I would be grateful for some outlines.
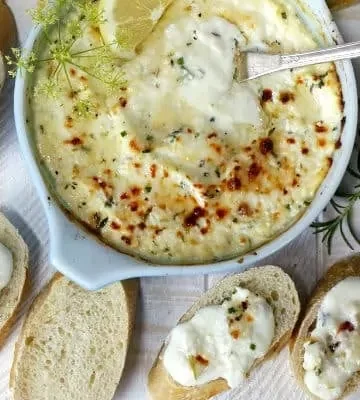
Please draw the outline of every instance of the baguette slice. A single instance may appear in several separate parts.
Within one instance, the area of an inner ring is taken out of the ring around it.
[[[312,399],[319,399],[309,392],[304,382],[304,371],[303,367],[304,345],[309,337],[309,334],[315,327],[318,311],[325,295],[337,284],[348,277],[360,277],[360,254],[337,262],[331,267],[320,282],[312,295],[301,323],[294,332],[290,345],[291,357],[291,364],[296,378],[303,389]],[[343,398],[360,386],[360,372],[353,375],[348,382],[344,393],[341,398]]]
[[[124,368],[126,356],[134,325],[138,287],[138,280],[133,280],[116,283],[97,292],[87,292],[57,273],[47,286],[34,301],[24,325],[15,349],[15,354],[10,377],[10,386],[14,400],[109,400],[113,397]]]
[[[280,352],[290,338],[299,315],[300,305],[298,294],[295,285],[289,276],[278,267],[272,266],[266,266],[251,269],[239,274],[227,277],[221,281],[203,295],[187,312],[180,320],[179,323],[185,322],[191,319],[200,308],[214,304],[221,304],[227,296],[231,295],[235,287],[240,286],[266,298],[273,307],[276,325],[273,342],[266,356],[255,361],[253,368]],[[167,372],[162,361],[162,356],[167,342],[165,342],[149,374],[148,381],[148,389],[152,400],[204,400],[230,389],[225,379],[217,379],[206,384],[192,387],[184,387],[175,382]]]
[[[0,348],[2,347],[12,327],[16,320],[16,316],[18,308],[29,286],[28,273],[28,249],[25,243],[14,226],[8,221],[4,215],[0,213],[0,242],[10,250],[13,256],[13,271],[10,282],[7,286],[0,291]]]

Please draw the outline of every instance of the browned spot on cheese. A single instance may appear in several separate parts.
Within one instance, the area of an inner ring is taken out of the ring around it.
[[[296,83],[299,84],[299,85],[304,83],[304,79],[300,76],[299,75],[296,79]]]
[[[130,189],[130,190],[133,196],[135,196],[135,197],[139,195],[141,191],[141,189],[139,187],[135,186]]]
[[[105,189],[109,186],[110,186],[112,185],[108,185],[106,181],[101,178],[95,176],[95,177],[92,178],[95,183],[96,183],[97,187],[99,187],[103,189]]]
[[[302,149],[302,154],[306,155],[307,154],[309,153],[309,149],[305,147],[303,148]]]
[[[240,337],[240,331],[238,330],[232,330],[234,331],[230,331],[232,332],[230,333],[232,337],[236,340]]]
[[[65,127],[68,128],[72,128],[74,124],[73,119],[72,117],[68,116],[67,116],[65,120]]]
[[[140,146],[135,139],[131,139],[129,144],[131,149],[134,151],[139,152],[141,151],[141,147]]]
[[[248,203],[246,202],[242,202],[239,204],[238,211],[241,216],[251,216],[252,214],[252,210]]]
[[[141,168],[141,163],[135,162],[134,165],[135,168],[137,169]]]
[[[129,206],[131,211],[134,212],[136,212],[138,210],[139,206],[139,204],[135,201],[131,202],[130,202]]]
[[[269,138],[267,137],[260,140],[260,146],[259,144],[260,152],[264,155],[265,155],[273,151],[273,141]]]
[[[200,355],[196,355],[195,360],[200,364],[204,366],[208,366],[209,362],[207,359]]]
[[[119,230],[121,226],[117,222],[113,221],[112,223],[111,221],[110,227],[114,230]]]
[[[280,101],[284,104],[286,104],[291,101],[294,101],[295,99],[295,94],[289,91],[281,91],[279,97]]]
[[[129,197],[130,197],[128,193],[125,192],[121,194],[120,197],[121,200],[129,199]]]
[[[166,170],[164,170],[163,174],[164,178],[167,178],[169,175],[168,171]]]
[[[293,138],[287,138],[287,143],[290,144],[295,144],[296,142],[297,141]]]
[[[75,146],[80,145],[84,144],[83,143],[83,140],[81,138],[77,137],[73,137],[72,139],[64,141],[65,144],[70,144]]]
[[[254,320],[253,316],[250,314],[246,314],[246,320],[249,322],[253,322]]]
[[[192,227],[196,225],[198,220],[206,215],[206,211],[205,209],[200,207],[196,207],[192,212],[192,213],[186,216],[184,222],[184,226],[187,227]]]
[[[70,68],[69,73],[70,71],[70,75],[73,77],[76,76],[76,70],[74,68]]]
[[[341,139],[337,139],[339,140],[335,143],[335,148],[337,149],[341,148],[342,144]]]
[[[119,99],[119,103],[122,108],[125,108],[127,104],[127,99],[124,97],[120,97]]]
[[[333,158],[329,157],[328,156],[327,160],[329,168],[332,166],[333,162]]]
[[[315,131],[318,133],[324,133],[328,132],[329,128],[322,122],[320,121],[315,123]]]
[[[200,229],[200,232],[204,235],[208,233],[209,229],[209,227],[204,227]]]
[[[322,138],[318,139],[317,143],[319,147],[323,147],[326,146],[326,139]]]
[[[221,154],[222,152],[222,146],[218,144],[214,143],[211,143],[210,146],[216,153]]]
[[[241,187],[241,180],[235,176],[227,181],[227,188],[231,191],[235,191],[240,189]]]
[[[146,226],[147,225],[143,222],[142,222],[138,224],[138,228],[141,230],[145,230]]]
[[[261,99],[261,103],[265,103],[273,100],[273,93],[271,89],[264,89],[262,95]]]
[[[152,164],[150,168],[151,177],[154,178],[156,177],[157,170],[157,166],[156,164]]]
[[[217,133],[213,132],[207,136],[209,140],[210,139],[217,137]]]
[[[187,133],[191,134],[192,132],[193,134],[193,130],[191,128],[187,128]]]
[[[218,219],[222,220],[223,219],[228,215],[229,211],[228,209],[224,208],[218,208],[216,211],[216,215]]]
[[[337,333],[339,333],[343,331],[346,331],[351,332],[355,330],[355,328],[353,324],[349,321],[343,321],[345,322],[341,323],[338,329]]]
[[[121,239],[125,244],[130,245],[131,245],[132,241],[131,237],[129,237],[124,235],[120,237],[122,238]]]
[[[248,171],[248,177],[250,181],[251,181],[257,178],[261,171],[261,167],[255,162],[251,164]]]

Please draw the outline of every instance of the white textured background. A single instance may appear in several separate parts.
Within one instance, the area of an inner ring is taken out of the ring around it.
[[[146,385],[147,373],[160,346],[167,333],[189,306],[210,286],[217,280],[220,276],[201,276],[185,278],[154,278],[142,279],[136,331],[130,350],[124,375],[115,397],[116,400],[146,400]],[[46,219],[21,157],[16,137],[13,119],[12,96],[12,83],[9,82],[0,100],[0,208],[20,231],[30,249],[30,268],[33,287],[31,295],[23,307],[22,314],[25,312],[34,297],[53,273],[47,258],[49,243],[47,223]],[[336,238],[333,248],[333,255],[329,257],[326,250],[309,229],[288,246],[263,262],[281,265],[295,279],[303,303],[327,267],[335,260],[350,253],[340,238]],[[250,379],[243,387],[218,397],[219,400],[302,400],[306,397],[297,386],[291,373],[288,360],[288,352],[286,348],[277,359],[269,362],[255,372]],[[9,400],[8,377],[12,361],[14,345],[21,325],[19,321],[7,344],[0,352],[0,400]],[[336,19],[346,40],[360,40],[360,6],[355,6],[336,14]],[[25,10],[35,5],[36,0],[7,0],[16,18],[21,43],[25,40],[31,27],[31,22]],[[348,398],[354,400],[360,398],[360,392]],[[360,62],[356,67],[360,78]],[[360,220],[360,206],[358,216]]]

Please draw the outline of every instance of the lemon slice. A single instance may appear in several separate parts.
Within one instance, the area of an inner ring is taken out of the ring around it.
[[[104,13],[105,22],[100,27],[102,36],[106,43],[115,43],[112,47],[114,51],[121,57],[126,58],[131,58],[135,56],[135,51],[137,46],[146,39],[172,0],[101,0],[100,6]]]

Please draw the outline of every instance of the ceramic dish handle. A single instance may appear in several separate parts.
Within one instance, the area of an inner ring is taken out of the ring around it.
[[[76,282],[81,286],[89,290],[96,290],[113,282],[139,276],[139,268],[140,262],[133,258],[122,255],[116,251],[92,238],[84,231],[77,227],[75,223],[70,222],[57,206],[49,204],[47,212],[48,212],[51,245],[50,250],[50,264],[70,279]],[[144,263],[142,262],[142,271],[144,268]]]

